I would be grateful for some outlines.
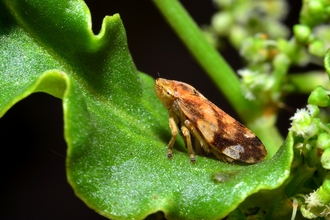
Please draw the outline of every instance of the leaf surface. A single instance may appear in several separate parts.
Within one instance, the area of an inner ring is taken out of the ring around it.
[[[5,0],[0,3],[0,117],[15,103],[34,92],[46,92],[63,100],[65,136],[68,145],[67,158],[67,171],[68,179],[75,192],[87,205],[103,215],[113,219],[142,219],[152,213],[162,210],[168,219],[220,219],[233,210],[248,196],[262,189],[272,189],[280,186],[288,176],[292,157],[292,138],[290,134],[277,154],[270,160],[251,166],[242,166],[224,163],[196,155],[197,163],[191,164],[188,156],[184,149],[182,140],[177,142],[173,160],[166,159],[166,145],[170,138],[167,113],[154,93],[154,79],[137,71],[128,50],[125,31],[119,15],[108,16],[104,20],[101,32],[95,36],[91,29],[91,20],[89,10],[83,2],[78,0],[66,1],[51,1],[31,0],[27,1]]]

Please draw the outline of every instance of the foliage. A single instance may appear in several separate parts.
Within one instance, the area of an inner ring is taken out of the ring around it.
[[[76,194],[90,207],[110,219],[141,219],[158,211],[163,211],[167,219],[218,219],[227,216],[232,219],[244,219],[246,215],[269,219],[291,216],[294,210],[299,210],[307,218],[328,217],[330,208],[329,145],[330,129],[321,109],[330,105],[328,86],[323,81],[322,70],[293,75],[288,73],[291,65],[301,65],[324,58],[326,70],[330,74],[329,53],[325,52],[327,26],[319,24],[327,21],[327,3],[321,0],[305,1],[301,14],[301,23],[294,27],[292,39],[286,40],[286,32],[282,35],[276,35],[277,31],[260,28],[271,23],[278,29],[286,30],[276,19],[281,19],[285,14],[265,12],[267,19],[262,20],[253,13],[246,13],[248,23],[241,25],[238,29],[247,31],[241,35],[226,33],[230,36],[250,36],[245,40],[232,40],[247,62],[247,68],[240,71],[241,80],[209,43],[179,3],[174,0],[154,0],[154,2],[197,60],[227,97],[247,125],[256,132],[265,144],[269,153],[267,160],[258,164],[249,166],[222,163],[211,158],[197,157],[197,164],[191,164],[185,152],[183,140],[177,145],[173,160],[166,160],[166,145],[170,137],[166,112],[154,93],[152,78],[136,70],[128,50],[125,31],[119,15],[105,17],[100,34],[92,34],[90,12],[81,0],[65,1],[49,1],[33,0],[27,1],[3,0],[0,5],[0,116],[21,99],[35,92],[45,92],[63,100],[65,138],[68,145],[67,168],[68,179]],[[284,143],[275,125],[278,110],[286,95],[295,92],[311,92],[306,109],[299,110],[292,118],[292,126]],[[239,4],[218,0],[223,7],[225,16],[233,26],[244,10],[269,6],[241,0]],[[223,28],[215,26],[210,28],[222,33]],[[286,4],[278,0],[281,7]]]
[[[327,72],[329,75],[329,52],[326,52],[330,41],[328,35],[330,27],[327,23],[329,19],[329,2],[320,0],[303,1],[303,5],[300,14],[300,24],[295,24],[292,31],[293,35],[290,39],[285,39],[290,31],[279,22],[288,10],[286,1],[267,1],[263,2],[239,1],[235,4],[230,0],[217,0],[217,4],[222,10],[214,15],[211,27],[206,28],[207,34],[215,44],[220,45],[217,40],[226,35],[245,59],[247,64],[246,68],[237,72],[242,76],[242,88],[247,99],[254,100],[266,108],[270,106],[282,106],[286,96],[293,93],[308,93],[313,90],[308,99],[308,104],[306,108],[300,109],[291,118],[292,122],[289,130],[293,132],[295,157],[291,169],[291,176],[286,184],[272,209],[268,210],[266,219],[288,218],[289,214],[293,209],[292,219],[299,209],[304,218],[330,217],[329,164],[329,129],[327,108],[329,104],[329,87],[328,79],[324,78],[323,60]],[[294,66],[302,67],[311,63],[316,64],[317,68],[309,72],[292,74],[288,71]],[[225,27],[231,31],[224,32],[225,24],[230,24],[231,28]],[[245,13],[238,13],[244,9]],[[272,113],[276,114],[277,110]]]

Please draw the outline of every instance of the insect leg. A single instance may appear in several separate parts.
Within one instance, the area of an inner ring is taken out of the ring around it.
[[[171,111],[169,115],[169,124],[171,129],[172,137],[167,147],[168,147],[168,154],[167,152],[168,158],[172,158],[172,152],[173,146],[175,142],[177,134],[178,134],[178,130],[177,126],[176,117],[172,111]]]
[[[181,128],[182,133],[186,140],[186,144],[188,149],[188,152],[190,156],[190,160],[193,164],[195,161],[195,159],[192,146],[190,133],[188,129],[188,128],[183,125]]]
[[[189,129],[192,133],[196,140],[195,139],[196,145],[196,152],[199,156],[201,153],[201,147],[208,153],[210,152],[210,148],[208,144],[205,141],[200,134],[189,120],[185,120],[184,123]]]
[[[201,155],[202,151],[201,153],[201,144],[197,139],[195,136],[195,151],[197,155]]]

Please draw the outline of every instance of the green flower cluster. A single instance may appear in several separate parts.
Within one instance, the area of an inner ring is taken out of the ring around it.
[[[237,49],[241,48],[242,43],[246,38],[259,33],[265,33],[271,38],[283,38],[289,36],[289,30],[281,22],[287,14],[288,10],[288,6],[286,0],[268,1],[235,0],[214,0],[215,4],[219,7],[220,11],[213,15],[210,27],[206,28],[206,33],[212,39],[211,42],[221,45],[221,37],[228,37],[232,45],[234,45]]]
[[[300,210],[303,216],[310,219],[318,217],[330,218],[330,123],[323,122],[321,118],[320,107],[330,107],[330,91],[327,91],[320,86],[319,85],[311,94],[308,99],[308,104],[306,109],[298,109],[291,119],[292,121],[290,130],[296,135],[295,142],[296,150],[294,166],[291,173],[295,174],[292,179],[287,185],[287,189],[295,187],[296,189],[287,190],[296,193],[292,197],[293,203],[296,207],[300,206]],[[306,175],[301,179],[301,174]]]
[[[234,46],[240,50],[240,54],[246,61],[246,67],[237,73],[241,76],[242,84],[242,89],[246,98],[250,100],[256,100],[265,106],[278,106],[282,104],[285,95],[295,92],[309,92],[319,84],[328,89],[330,85],[325,85],[324,76],[324,71],[318,69],[309,73],[291,75],[289,72],[290,67],[295,66],[304,66],[310,63],[316,64],[322,68],[326,49],[330,47],[330,25],[325,24],[329,17],[330,13],[330,2],[325,0],[315,0],[303,1],[303,6],[300,15],[300,24],[295,25],[292,30],[293,36],[288,40],[289,30],[281,22],[288,12],[288,7],[287,2],[283,0],[273,1],[227,0],[215,0],[216,3],[221,10],[213,16],[211,26],[204,29],[207,37],[216,45],[221,45],[220,37],[227,37]]]
[[[292,220],[296,215],[298,209],[303,216],[310,219],[320,217],[330,220],[330,123],[323,117],[325,108],[330,107],[330,89],[324,68],[324,63],[330,75],[330,51],[326,52],[330,45],[330,25],[327,24],[330,19],[330,0],[302,0],[303,4],[300,14],[300,23],[293,26],[292,38],[288,38],[289,30],[281,22],[288,12],[288,4],[284,1],[215,0],[221,11],[213,15],[211,27],[205,28],[206,35],[214,45],[221,46],[221,37],[227,37],[234,47],[239,48],[241,56],[246,60],[246,68],[237,71],[241,78],[243,93],[247,99],[253,100],[266,108],[272,107],[275,116],[277,107],[282,106],[285,96],[291,93],[311,93],[308,99],[308,104],[306,108],[297,110],[293,117],[290,130],[294,135],[295,145],[295,154],[292,166],[290,178],[284,187],[284,198],[290,198],[292,205],[288,208],[293,210]],[[290,74],[289,71],[292,66],[305,67],[308,63],[319,67],[310,72]]]

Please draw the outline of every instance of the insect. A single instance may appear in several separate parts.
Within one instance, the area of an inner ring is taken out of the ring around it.
[[[196,154],[201,155],[203,150],[207,153],[211,153],[220,160],[226,162],[230,162],[237,161],[250,164],[257,163],[263,160],[266,156],[267,152],[264,146],[257,136],[247,128],[212,103],[193,87],[183,82],[158,78],[155,83],[155,90],[158,97],[162,102],[164,106],[169,112],[169,124],[172,133],[172,137],[168,144],[168,158],[172,158],[172,149],[179,131],[184,138],[191,162],[196,162],[192,145],[191,134],[195,139],[195,150]]]

